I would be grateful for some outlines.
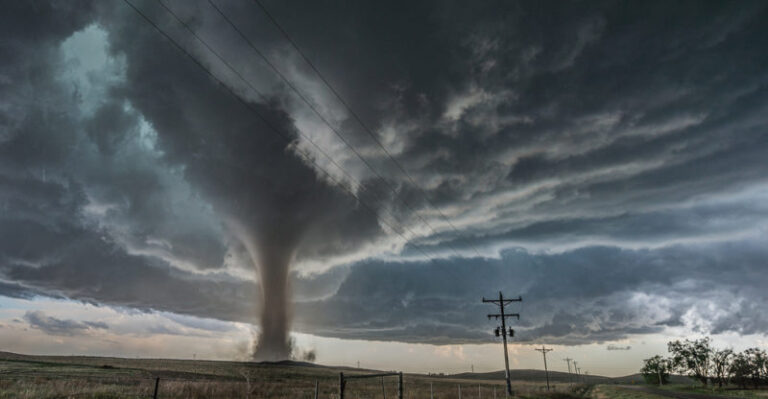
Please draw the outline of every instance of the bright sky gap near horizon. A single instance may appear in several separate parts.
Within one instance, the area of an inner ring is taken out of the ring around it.
[[[124,1],[100,1],[2,2],[0,65],[0,350],[37,354],[80,354],[225,359],[249,359],[260,324],[288,325],[297,351],[316,350],[318,363],[427,372],[488,371],[504,367],[482,297],[522,295],[511,353],[514,368],[542,368],[534,344],[553,346],[551,368],[564,371],[569,356],[593,374],[616,376],[637,373],[642,359],[665,351],[668,339],[710,335],[718,346],[768,348],[768,245],[768,4],[761,2],[410,2],[262,2],[322,75],[322,79],[253,0],[129,1],[174,42],[170,42]],[[263,319],[264,294],[289,298],[266,306],[282,310]],[[260,264],[282,264],[265,275]]]

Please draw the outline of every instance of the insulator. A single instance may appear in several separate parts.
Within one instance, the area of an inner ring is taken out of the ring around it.
[[[496,337],[500,336],[500,330],[497,326],[497,328],[495,328],[494,332]]]
[[[509,328],[509,335],[510,337],[514,337],[514,330],[511,328]]]

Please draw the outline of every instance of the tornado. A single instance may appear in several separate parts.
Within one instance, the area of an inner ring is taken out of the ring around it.
[[[261,101],[235,97],[182,55],[171,44],[158,40],[152,30],[136,30],[132,24],[111,28],[132,33],[111,35],[111,51],[126,56],[126,79],[121,90],[114,90],[114,95],[124,96],[157,133],[157,148],[162,151],[162,159],[174,173],[182,173],[191,195],[199,195],[221,220],[226,243],[244,268],[255,268],[261,298],[243,318],[258,321],[259,336],[253,356],[255,360],[282,360],[290,357],[291,299],[289,275],[293,263],[301,257],[319,257],[347,251],[382,234],[377,216],[361,207],[334,182],[326,179],[306,154],[299,155],[300,135],[281,95]],[[220,267],[227,260],[221,259],[219,264],[204,265],[210,268]],[[158,95],[158,87],[162,87],[162,95]]]
[[[247,250],[249,256],[258,272],[261,294],[261,303],[258,308],[258,316],[260,323],[260,330],[252,358],[258,361],[275,361],[289,359],[291,350],[289,339],[291,309],[290,300],[289,270],[296,252],[297,238],[301,231],[284,231],[276,227],[272,230],[262,227],[266,231],[254,232],[250,228],[238,225],[234,228],[240,232],[240,238]]]
[[[291,349],[288,342],[289,320],[290,315],[288,273],[292,254],[282,253],[274,253],[274,251],[263,251],[264,253],[259,257],[262,297],[262,304],[260,322],[261,329],[258,341],[253,356],[255,360],[281,360],[289,357]]]

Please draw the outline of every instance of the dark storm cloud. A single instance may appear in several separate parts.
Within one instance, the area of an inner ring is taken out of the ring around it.
[[[111,305],[251,322],[262,293],[246,270],[254,263],[247,244],[276,249],[274,259],[294,256],[305,269],[287,273],[295,290],[297,326],[301,331],[336,337],[439,343],[486,341],[492,324],[481,317],[492,310],[477,301],[498,291],[526,297],[517,338],[571,344],[605,341],[681,326],[708,332],[766,333],[768,324],[755,304],[765,303],[764,251],[758,243],[766,236],[768,125],[766,5],[760,2],[700,3],[385,2],[348,4],[267,2],[267,6],[414,179],[405,178],[323,86],[251,2],[224,2],[220,6],[388,180],[383,183],[356,158],[247,47],[206,2],[167,2],[267,96],[254,95],[154,2],[137,4],[287,136],[288,144],[176,50],[123,3],[13,3],[0,18],[3,41],[0,52],[0,294],[17,297],[53,296]],[[297,153],[307,149],[317,163],[332,170],[331,162],[307,143],[306,136],[314,139],[365,186],[357,194],[379,214],[369,212]],[[408,226],[405,254],[417,254],[420,247],[447,256],[457,249],[465,256],[428,261],[380,260],[378,256],[398,247],[379,222],[391,213]],[[450,217],[457,233],[430,207],[426,198]],[[477,250],[489,258],[465,257]],[[704,292],[711,302],[696,300]]]
[[[82,334],[92,330],[102,330],[110,328],[107,324],[102,322],[80,321],[72,320],[68,319],[64,320],[48,316],[42,311],[27,311],[23,317],[32,327],[43,331],[48,334],[55,335],[62,335],[69,336]]]
[[[608,247],[591,247],[554,255],[532,255],[520,250],[505,252],[501,260],[445,260],[413,264],[372,262],[356,266],[333,297],[311,303],[301,303],[297,310],[302,329],[330,336],[436,343],[469,342],[487,342],[496,322],[486,320],[485,315],[497,311],[493,306],[481,303],[480,298],[494,296],[502,289],[507,296],[522,295],[524,303],[512,305],[512,312],[521,312],[521,320],[510,322],[516,330],[516,341],[579,344],[623,339],[632,334],[660,332],[663,326],[680,326],[684,315],[691,327],[712,333],[735,332],[746,334],[761,333],[768,329],[768,318],[762,317],[755,307],[768,299],[760,287],[767,282],[762,270],[767,250],[758,242],[696,246],[678,246],[654,250],[624,250]],[[739,296],[750,300],[732,301]],[[722,253],[735,254],[723,259]]]

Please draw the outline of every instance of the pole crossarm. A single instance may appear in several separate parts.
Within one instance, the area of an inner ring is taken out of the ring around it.
[[[518,298],[514,299],[500,299],[502,300],[496,299],[487,299],[483,297],[482,300],[483,303],[494,303],[498,305],[502,302],[506,304],[513,302],[521,302],[523,297],[519,296]]]
[[[515,314],[489,314],[487,315],[488,319],[495,318],[497,319],[501,317],[515,317],[519,320],[520,319],[520,315],[517,313],[513,313]]]

